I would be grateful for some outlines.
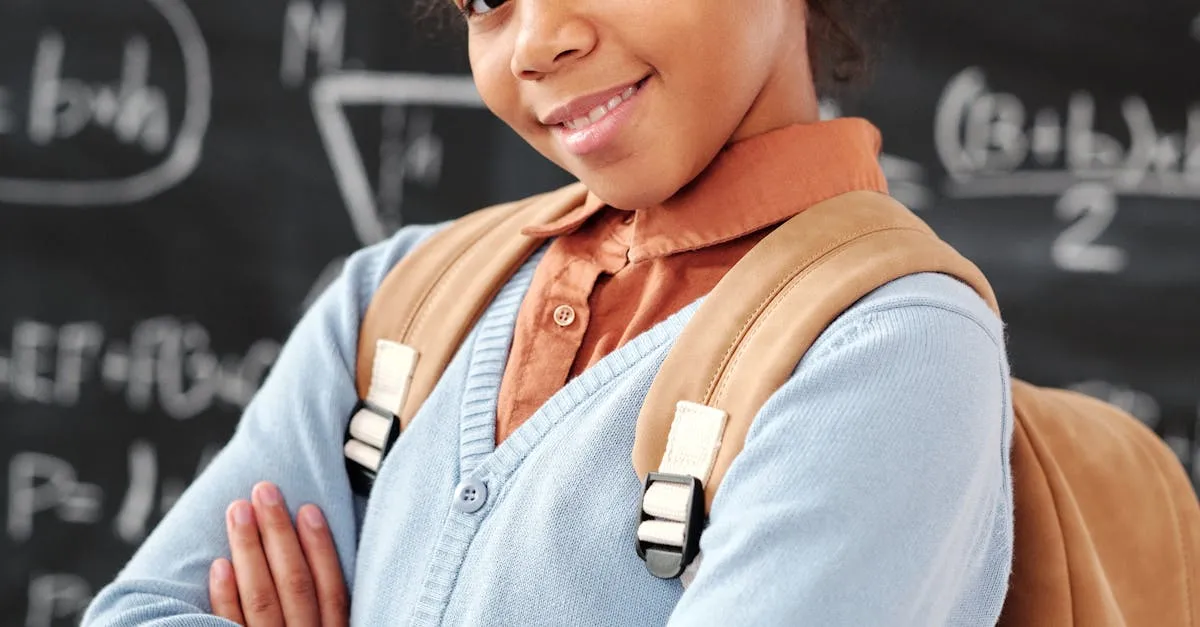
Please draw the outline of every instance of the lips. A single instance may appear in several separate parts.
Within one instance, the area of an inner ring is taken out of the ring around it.
[[[547,127],[564,151],[579,158],[598,158],[603,160],[606,149],[616,144],[625,132],[634,122],[644,106],[644,94],[651,89],[648,77],[636,83],[624,86],[621,91],[607,90],[598,94],[610,96],[607,102],[594,97],[577,101],[580,105],[600,102],[589,109],[579,106],[574,109],[566,107],[559,113],[559,117],[572,114],[577,116]]]
[[[585,116],[563,122],[563,126],[570,130],[580,130],[587,127],[603,118],[604,116],[637,93],[638,88],[636,85],[626,88],[621,94],[612,97],[609,101],[596,107],[590,111]]]
[[[597,121],[608,112],[633,96],[649,77],[644,77],[637,81],[624,84],[575,99],[553,109],[539,120],[544,125],[549,126],[562,125],[573,130],[579,129]]]

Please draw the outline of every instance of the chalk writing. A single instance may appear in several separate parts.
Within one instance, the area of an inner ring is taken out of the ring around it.
[[[317,125],[357,236],[363,244],[377,243],[390,235],[395,226],[381,215],[364,163],[345,112],[347,106],[378,105],[428,111],[432,108],[441,107],[478,109],[484,107],[470,76],[443,76],[419,74],[356,72],[331,73],[318,79],[313,84],[312,99]],[[392,145],[382,148],[385,157],[404,166],[402,178],[429,185],[436,184],[441,173],[442,143],[430,130],[431,122],[431,113],[397,115],[385,113],[385,122],[392,125]],[[394,178],[388,178],[389,189],[383,195],[396,203],[400,202]],[[398,214],[403,213],[398,206],[392,209]]]
[[[388,106],[383,108],[380,144],[378,211],[381,220],[385,222],[389,231],[396,229],[404,224],[403,203],[405,182],[412,181],[431,188],[441,180],[444,147],[442,140],[433,133],[433,112],[426,108]]]
[[[1057,217],[1073,223],[1056,238],[1051,249],[1052,259],[1059,268],[1070,271],[1116,273],[1124,269],[1128,262],[1128,253],[1122,249],[1114,246],[1095,243],[1111,224],[1117,212],[1117,198],[1111,187],[1103,183],[1090,182],[1078,184],[1069,189],[1059,198],[1055,209]]]
[[[293,87],[301,85],[307,77],[309,56],[315,51],[320,73],[326,73],[341,69],[343,60],[346,20],[345,6],[341,1],[328,0],[320,5],[319,10],[310,0],[294,0],[288,4],[285,15],[280,70],[280,77],[284,86]]]
[[[52,573],[50,574],[36,574],[31,578],[28,590],[28,607],[24,623],[25,627],[50,627],[57,622],[66,620],[75,625],[92,598],[92,591],[88,582],[78,575],[65,573]]]
[[[134,442],[129,451],[129,469],[130,485],[115,521],[115,530],[118,536],[131,543],[139,542],[144,536],[146,531],[146,523],[153,509],[156,490],[157,460],[153,446],[148,442],[140,440]]]
[[[157,451],[153,444],[144,440],[135,440],[128,450],[129,485],[113,524],[116,535],[130,544],[139,544],[145,537],[154,514],[163,515],[172,507],[188,484],[178,478],[163,478],[160,489]],[[211,445],[202,452],[195,475],[199,475],[221,448],[216,445]]]
[[[972,66],[956,75],[945,88],[937,108],[934,133],[937,153],[949,176],[945,192],[952,197],[1058,196],[1082,181],[1103,181],[1119,194],[1200,199],[1200,104],[1193,104],[1187,112],[1187,130],[1166,132],[1158,128],[1144,98],[1132,94],[1121,103],[1120,110],[1130,138],[1129,146],[1095,128],[1096,101],[1087,91],[1075,91],[1066,104],[1065,114],[1051,107],[1043,108],[1031,114],[1017,95],[989,90],[983,70]]]
[[[1069,97],[1064,114],[1049,106],[1031,114],[1017,95],[989,90],[981,69],[971,66],[954,77],[943,92],[935,118],[935,144],[940,159],[949,175],[944,191],[949,197],[968,198],[1027,196],[1059,196],[1053,211],[1067,226],[1053,242],[1050,257],[1057,268],[1070,272],[1119,273],[1130,264],[1128,251],[1100,242],[1118,215],[1118,194],[1200,200],[1200,103],[1189,107],[1185,131],[1165,132],[1158,127],[1145,100],[1133,94],[1119,106],[1130,139],[1127,146],[1095,128],[1097,102],[1089,92],[1079,90]]]
[[[148,157],[149,167],[127,175],[96,178],[36,177],[0,172],[0,202],[30,205],[98,206],[133,203],[169,189],[188,177],[198,164],[210,117],[211,77],[207,47],[197,23],[183,0],[138,0],[148,2],[165,20],[181,53],[182,67],[170,71],[183,77],[186,89],[182,97],[182,118],[177,122],[171,119],[168,95],[163,89],[150,83],[151,68],[156,54],[148,42],[153,39],[140,32],[129,35],[122,44],[121,61],[113,70],[114,80],[93,82],[72,77],[71,67],[96,63],[83,52],[73,52],[66,29],[48,28],[39,35],[32,57],[25,128],[21,130],[12,101],[25,91],[11,84],[0,88],[0,134],[23,137],[52,163],[60,146],[70,147],[71,140],[90,127],[106,130],[119,145],[138,146]]]
[[[133,36],[126,44],[119,84],[89,84],[80,80],[65,78],[62,72],[65,45],[62,35],[54,30],[41,36],[34,63],[32,91],[27,135],[34,144],[46,145],[56,140],[71,139],[90,124],[110,130],[122,144],[138,144],[150,153],[161,153],[169,142],[170,128],[167,98],[161,89],[147,85],[150,66],[150,47],[142,36]]]
[[[8,466],[9,477],[6,525],[7,535],[14,542],[25,542],[33,536],[39,520],[49,520],[76,525],[92,525],[102,523],[106,495],[99,485],[81,481],[74,466],[66,460],[48,453],[25,451],[12,456]],[[211,443],[202,450],[194,474],[188,477],[162,476],[158,462],[159,454],[155,445],[146,439],[137,439],[130,444],[126,452],[128,483],[111,522],[114,535],[130,545],[137,545],[142,541],[154,522],[175,504],[187,486],[202,472],[221,449],[221,443]]]
[[[143,412],[155,407],[170,417],[181,420],[195,417],[219,403],[244,409],[279,354],[279,342],[267,339],[257,340],[241,355],[219,355],[211,349],[209,332],[200,324],[171,317],[159,317],[136,323],[128,340],[109,337],[97,322],[85,321],[56,325],[30,320],[17,321],[13,326],[11,358],[0,353],[0,400],[6,390],[14,401],[71,407],[78,405],[86,384],[97,380],[111,392],[122,393],[131,409]]]
[[[32,535],[35,516],[42,512],[54,512],[61,521],[72,523],[94,523],[100,519],[102,492],[98,485],[79,482],[74,468],[66,461],[47,454],[35,452],[22,452],[12,457],[8,469],[9,483],[7,517],[7,534],[14,541],[25,541]]]

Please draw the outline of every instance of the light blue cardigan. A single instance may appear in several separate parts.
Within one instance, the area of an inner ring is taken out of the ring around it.
[[[764,406],[717,495],[703,540],[704,562],[690,588],[651,577],[633,550],[641,487],[629,461],[638,409],[662,360],[699,303],[694,303],[613,353],[567,385],[498,448],[493,446],[496,401],[518,309],[539,258],[535,257],[505,287],[472,332],[430,398],[384,462],[369,506],[351,493],[343,465],[343,434],[356,397],[353,383],[358,322],[384,274],[432,228],[412,227],[351,257],[342,275],[302,319],[229,444],[182,497],[114,581],[97,595],[82,625],[229,625],[208,614],[207,575],[211,560],[228,554],[223,511],[261,479],[279,483],[292,511],[309,501],[326,511],[351,591],[353,625],[421,625],[645,625],[978,626],[995,624],[1005,595],[1012,557],[1013,517],[1009,455],[1013,423],[1002,324],[970,289],[943,275],[916,275],[895,281],[863,300],[828,328],[786,385]],[[483,507],[472,513],[451,506],[456,485],[467,478],[481,480],[487,492]]]

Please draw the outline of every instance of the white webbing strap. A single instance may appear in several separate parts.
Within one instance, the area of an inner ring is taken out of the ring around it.
[[[377,343],[368,395],[365,400],[368,404],[395,415],[399,414],[404,405],[411,383],[417,359],[417,352],[409,346],[381,338]],[[359,409],[351,419],[349,429],[350,438],[344,443],[344,453],[346,457],[373,472],[378,470],[388,446],[389,434],[395,426],[393,422],[396,418],[385,416],[364,407]]]
[[[666,450],[659,469],[660,473],[694,476],[703,484],[707,482],[720,447],[727,418],[726,411],[687,401],[680,401],[676,407],[676,413],[669,432]],[[643,511],[655,518],[640,523],[637,537],[644,542],[679,547],[683,546],[690,491],[685,485],[657,482],[648,487],[643,499]]]

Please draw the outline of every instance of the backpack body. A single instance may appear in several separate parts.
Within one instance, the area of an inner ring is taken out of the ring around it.
[[[896,278],[922,272],[946,273],[971,286],[998,314],[995,298],[984,276],[909,211],[885,195],[853,191],[810,207],[769,234],[714,287],[676,342],[654,382],[639,415],[631,463],[646,482],[640,509],[643,522],[631,544],[655,575],[676,578],[696,566],[705,513],[759,408],[788,377],[822,331],[840,314],[870,292]],[[1075,393],[1043,388],[1013,380],[1014,430],[1011,459],[1016,521],[1013,571],[1001,625],[1200,626],[1200,504],[1177,458],[1155,434],[1131,416],[1107,404]],[[581,201],[587,190],[577,184],[550,193],[471,214],[438,233],[398,264],[385,279],[369,307],[360,331],[357,382],[360,399],[346,437],[347,470],[357,491],[368,494],[375,468],[434,386],[452,355],[498,289],[543,242],[520,234],[522,226],[564,215]]]
[[[1114,406],[1074,392],[1038,387],[1016,380],[1013,391],[1015,424],[1012,458],[1016,520],[1014,570],[1000,625],[1014,626],[1068,625],[1105,626],[1200,625],[1200,512],[1195,493],[1175,455],[1148,427]]]

